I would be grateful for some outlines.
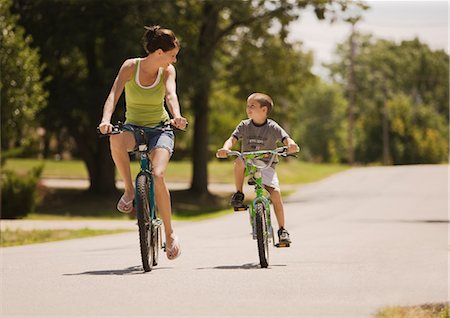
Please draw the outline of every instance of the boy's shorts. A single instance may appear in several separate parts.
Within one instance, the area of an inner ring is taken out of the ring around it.
[[[153,130],[155,131],[146,132],[147,144],[150,153],[153,149],[160,148],[166,149],[169,152],[170,156],[173,154],[174,146],[174,134],[172,130],[163,131]],[[123,127],[124,130],[134,133],[136,143],[134,151],[137,151],[141,136],[139,134],[139,130],[140,126],[135,125],[131,124],[125,124]]]
[[[278,177],[276,172],[274,168],[273,167],[269,167],[260,171],[262,172],[263,185],[271,187],[275,189],[276,190],[280,191],[280,187]]]

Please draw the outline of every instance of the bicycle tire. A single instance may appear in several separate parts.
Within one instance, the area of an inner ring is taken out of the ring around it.
[[[152,251],[153,255],[152,262],[153,266],[157,266],[158,265],[159,251],[160,245],[161,231],[161,227],[159,226],[153,226],[152,235],[153,235],[152,246]]]
[[[257,240],[258,250],[261,268],[267,268],[269,260],[268,239],[267,225],[266,224],[265,208],[264,203],[258,202],[255,206],[256,213],[255,214],[255,223]]]
[[[136,198],[137,207],[136,211],[139,231],[140,249],[142,262],[144,271],[148,272],[152,270],[154,253],[153,250],[154,248],[152,230],[153,232],[153,226],[151,223],[149,195],[150,184],[151,180],[147,175],[143,174],[138,176],[136,184],[137,190],[137,200]]]

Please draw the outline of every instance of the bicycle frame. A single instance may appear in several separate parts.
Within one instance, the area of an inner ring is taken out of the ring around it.
[[[163,130],[163,131],[168,130],[172,130],[171,128],[156,126],[158,127],[146,127],[140,128],[141,140],[141,144],[138,144],[138,148],[137,152],[139,153],[140,163],[140,171],[136,177],[136,198],[138,194],[137,191],[137,180],[140,175],[145,175],[149,178],[150,182],[150,186],[149,193],[150,204],[151,220],[158,220],[160,221],[157,217],[156,211],[155,194],[151,161],[148,155],[148,147],[146,142],[145,133],[146,131]]]
[[[245,161],[246,168],[245,173],[246,176],[250,176],[255,182],[255,188],[256,198],[252,202],[250,212],[251,221],[253,230],[253,233],[255,233],[256,204],[260,202],[264,205],[266,213],[267,226],[267,230],[269,241],[273,238],[272,235],[271,214],[270,201],[265,192],[267,192],[264,187],[263,182],[261,168],[254,165],[252,161],[256,158],[257,155],[251,154],[242,154],[241,158]],[[276,243],[273,241],[274,245]]]
[[[150,202],[150,206],[151,218],[152,220],[157,219],[155,206],[154,189],[153,175],[152,171],[151,162],[148,156],[148,148],[146,144],[138,145],[138,149],[140,160],[140,171],[136,177],[136,198],[138,194],[137,191],[137,180],[140,175],[145,175],[149,178],[150,182],[149,196]]]

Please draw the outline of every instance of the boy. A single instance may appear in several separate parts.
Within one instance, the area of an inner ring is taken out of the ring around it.
[[[219,158],[226,158],[228,153],[238,140],[241,140],[241,151],[274,150],[277,146],[277,142],[281,141],[284,145],[288,147],[288,153],[294,153],[299,151],[299,147],[289,136],[276,122],[267,118],[273,107],[273,101],[268,95],[260,93],[253,93],[248,97],[246,111],[249,119],[241,121],[232,134],[230,138],[226,140],[222,148],[217,151],[216,156]],[[279,227],[278,234],[280,243],[291,243],[288,231],[283,227],[285,226],[284,211],[278,179],[275,169],[276,161],[272,166],[262,170],[263,183],[271,197]],[[238,207],[243,205],[244,196],[243,191],[243,185],[245,170],[245,164],[241,158],[237,158],[234,167],[235,184],[237,192],[232,196],[230,204],[234,207]]]

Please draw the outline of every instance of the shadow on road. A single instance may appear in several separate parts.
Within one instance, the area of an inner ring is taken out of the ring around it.
[[[197,268],[197,270],[213,269],[226,270],[233,269],[233,270],[237,269],[242,270],[261,269],[260,264],[258,263],[247,263],[249,264],[237,265],[221,266],[211,267],[201,268]],[[272,267],[284,267],[287,265],[271,265],[270,264],[269,269]]]
[[[78,273],[66,274],[62,274],[65,276],[69,276],[90,275],[120,275],[118,276],[125,275],[132,275],[145,274],[141,266],[132,266],[134,267],[129,267],[125,269],[102,270],[98,271],[90,271]],[[170,269],[170,267],[153,267],[152,271],[164,269]]]

